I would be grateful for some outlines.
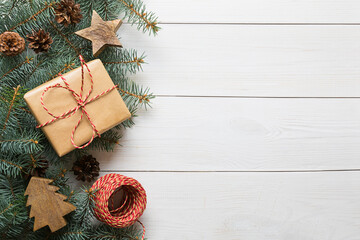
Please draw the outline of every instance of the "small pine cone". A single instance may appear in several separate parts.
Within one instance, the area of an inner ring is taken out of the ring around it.
[[[27,39],[30,43],[29,44],[29,48],[33,49],[36,52],[34,53],[46,52],[50,49],[51,45],[53,42],[52,37],[51,39],[50,33],[46,32],[42,29],[38,30],[40,31],[35,32],[33,31],[31,35],[27,35]]]
[[[0,52],[8,56],[13,56],[17,55],[21,53],[25,50],[25,41],[18,33],[14,32],[4,32],[4,33],[0,35]]]
[[[55,12],[55,19],[57,23],[65,25],[66,27],[71,24],[76,24],[80,22],[82,18],[83,17],[81,13],[80,4],[75,4],[74,0],[61,0],[61,2],[57,3],[54,8]]]
[[[39,164],[34,168],[31,170],[30,174],[31,176],[44,177],[47,169],[48,169],[49,165],[48,161],[46,160],[39,160]]]
[[[92,155],[84,155],[75,161],[73,165],[72,170],[73,170],[75,175],[77,175],[76,179],[84,181],[90,182],[95,179],[94,178],[99,176],[99,170],[100,172],[99,164],[96,160]]]
[[[32,165],[30,168],[31,169],[28,173],[24,174],[24,178],[27,179],[29,179],[34,176],[39,177],[44,177],[47,170],[49,166],[49,162],[47,160],[43,159],[42,160],[38,160],[36,166]],[[35,164],[35,160],[33,158],[33,164]]]

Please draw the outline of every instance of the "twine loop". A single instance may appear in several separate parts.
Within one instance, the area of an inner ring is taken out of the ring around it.
[[[54,118],[46,122],[37,126],[39,128],[49,125],[58,120],[68,118],[74,115],[77,111],[81,109],[81,113],[80,117],[71,134],[71,142],[74,147],[78,149],[82,149],[90,145],[96,136],[100,137],[100,134],[87,111],[86,110],[86,105],[96,100],[117,88],[117,84],[90,99],[89,98],[92,92],[94,83],[92,74],[83,57],[80,54],[79,57],[81,64],[81,72],[82,76],[80,93],[78,93],[73,89],[69,85],[66,80],[61,73],[58,74],[64,82],[65,86],[60,85],[59,83],[46,87],[43,92],[40,99],[44,110]],[[53,114],[46,106],[44,102],[44,97],[46,93],[50,90],[55,88],[64,89],[70,92],[74,98],[77,104],[77,106],[59,115]],[[81,146],[79,146],[75,143],[74,138],[75,133],[84,115],[85,115],[91,125],[93,131],[91,139],[88,142]],[[84,74],[84,65],[87,70],[90,77],[90,88],[87,94],[83,98],[84,84],[85,79]]]
[[[96,190],[94,197],[95,207],[94,209],[95,215],[98,220],[116,228],[122,228],[130,226],[137,222],[139,222],[143,228],[142,240],[145,236],[145,226],[138,220],[143,213],[146,207],[147,199],[145,190],[137,180],[119,174],[111,173],[113,174],[108,174],[98,179],[92,186],[91,190]],[[124,195],[124,199],[120,207],[116,208],[114,206],[114,195],[122,189]]]

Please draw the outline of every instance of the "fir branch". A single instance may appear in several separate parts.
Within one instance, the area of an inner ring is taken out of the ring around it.
[[[126,95],[124,94],[129,95],[138,99],[139,99],[140,103],[143,103],[144,101],[146,102],[150,102],[150,99],[149,99],[147,94],[142,95],[138,95],[125,90],[118,87],[117,89],[122,93],[122,96]]]
[[[63,194],[68,196],[70,192],[69,191],[69,187],[67,182],[69,178],[66,176],[67,170],[63,167],[64,159],[60,159],[58,158],[56,163],[52,163],[50,162],[48,158],[46,159],[52,164],[50,164],[45,174],[45,177],[53,180],[52,185],[54,185],[60,187],[59,193],[60,192]]]
[[[135,57],[131,60],[126,61],[114,62],[104,62],[103,61],[104,65],[111,64],[123,64],[136,63],[136,65],[140,67],[142,62],[143,63],[144,63],[144,59],[140,59],[142,58],[138,59],[139,58]]]
[[[134,24],[138,24],[138,29],[142,29],[144,32],[147,31],[156,35],[157,33],[160,29],[161,28],[157,26],[158,22],[157,23],[157,18],[154,13],[150,12],[146,12],[146,8],[144,4],[139,0],[118,0],[123,8],[125,15],[130,23]]]
[[[29,62],[33,60],[33,58],[30,58],[26,57],[26,59],[22,62],[5,73],[0,77],[0,81],[6,76],[15,70],[19,68],[25,64],[28,63],[26,64],[31,63]]]
[[[87,228],[89,227],[78,224],[69,223],[66,227],[52,234],[52,236],[50,236],[50,239],[55,240],[85,240],[89,239],[88,232]]]
[[[88,148],[89,149],[96,149],[101,151],[105,151],[110,152],[108,151],[113,151],[115,146],[118,145],[119,145],[119,140],[122,136],[119,132],[112,129],[108,130],[110,131],[107,131],[100,136],[102,137],[96,138],[94,140]]]
[[[2,151],[6,151],[11,153],[14,154],[22,154],[27,153],[25,154],[30,154],[38,152],[42,149],[42,146],[40,145],[38,140],[33,140],[35,139],[30,137],[33,137],[40,139],[40,137],[36,133],[31,136],[32,134],[30,133],[23,136],[19,136],[19,139],[7,139],[5,138],[9,136],[4,136],[2,140],[0,140],[0,148]],[[29,137],[31,138],[29,139],[23,139],[25,138]]]
[[[129,109],[131,109],[135,113],[137,109],[141,106],[145,107],[145,110],[149,105],[150,107],[150,100],[154,98],[154,94],[150,93],[148,88],[142,88],[144,87],[138,85],[133,81],[120,75],[116,75],[112,74],[112,78],[114,82],[118,87],[118,89]]]
[[[21,154],[23,155],[15,154],[16,155],[9,153],[11,152],[4,152],[1,148],[0,155],[0,173],[3,175],[9,176],[10,178],[14,179],[18,177],[22,174],[28,174],[28,170],[27,167],[29,164],[29,159],[28,154]],[[19,184],[15,184],[20,186],[22,186]]]
[[[118,19],[120,13],[119,4],[118,0],[106,0],[98,1],[90,0],[92,1],[86,0],[77,0],[77,1],[81,6],[82,11],[84,19],[84,20],[89,22],[91,21],[92,11],[96,10],[99,15],[106,21],[108,21]]]
[[[135,124],[133,120],[134,117],[137,117],[136,113],[137,109],[137,106],[133,104],[131,105],[129,105],[128,108],[131,115],[131,118],[128,119],[122,122],[122,123],[115,127],[115,129],[119,130],[123,130],[123,128],[130,128]]]
[[[60,75],[58,74],[63,74],[64,72],[68,70],[73,70],[74,68],[72,67],[76,64],[74,63],[70,63],[72,64],[65,64],[65,67],[58,72],[58,73],[52,76],[51,77],[50,81],[51,80],[57,77],[58,76]]]
[[[90,25],[92,11],[96,10],[103,19],[110,21],[118,18],[119,14],[123,12],[130,23],[134,24],[144,31],[156,34],[158,28],[156,18],[152,12],[146,12],[141,0],[76,0],[81,6],[83,17],[82,21],[78,24],[65,27],[54,22],[53,2],[45,5],[45,0],[7,0],[6,7],[2,8],[2,0],[0,0],[0,33],[6,31],[17,31],[23,38],[33,29],[41,28],[50,33],[54,41],[48,52],[34,56],[34,58],[26,57],[26,51],[19,56],[9,57],[0,56],[0,185],[0,239],[44,239],[48,235],[49,239],[58,240],[75,240],[116,238],[134,240],[142,234],[136,228],[116,229],[107,226],[95,227],[94,222],[93,203],[93,190],[81,192],[71,190],[68,183],[64,162],[72,158],[78,151],[71,153],[64,157],[59,158],[41,130],[34,128],[37,124],[36,120],[31,114],[23,98],[25,92],[40,85],[56,74],[64,73],[80,65],[74,60],[80,53],[89,61],[93,59],[91,43],[76,36],[73,33]],[[61,188],[58,190],[68,196],[67,200],[77,207],[76,211],[67,216],[68,225],[56,233],[52,233],[46,228],[33,232],[31,228],[34,220],[29,218],[25,200],[22,196],[28,182],[22,178],[35,168],[42,164],[43,159],[49,163],[49,167],[45,174],[47,178],[54,180],[53,184]],[[144,62],[144,55],[137,55],[135,50],[116,49],[109,47],[104,51],[100,57],[123,98],[132,116],[136,116],[137,109],[141,106],[147,106],[153,97],[147,88],[143,88],[126,78],[126,74],[133,74],[140,70]],[[97,150],[111,151],[121,137],[121,132],[114,129],[103,134],[101,138],[96,138],[92,147]],[[132,126],[134,122],[130,119],[120,124],[119,129]],[[9,209],[2,213],[10,204],[14,204]],[[12,8],[11,3],[17,2],[16,7]],[[22,86],[16,92],[17,86]],[[11,15],[7,13],[12,9]]]
[[[136,57],[132,60],[126,61],[110,62],[105,62],[102,64],[124,64],[135,63],[139,66],[142,64],[140,63],[144,63],[144,60],[143,59],[139,59]]]
[[[6,209],[6,211],[1,211],[3,212],[0,216],[0,231],[2,235],[1,239],[19,239],[23,238],[19,236],[22,232],[24,228],[24,223],[28,222],[28,212],[26,207],[25,198],[24,196],[19,195],[15,197],[10,201],[7,199],[3,200],[0,205],[0,209]],[[4,206],[11,206],[7,209],[2,207]]]
[[[23,117],[22,110],[20,111],[19,107],[23,107],[24,102],[23,100],[23,96],[25,92],[25,89],[19,86],[15,88],[4,86],[0,92],[0,123],[1,129],[0,138],[1,140],[12,139],[18,139],[17,134],[21,134],[22,128],[20,121]]]
[[[36,167],[36,162],[37,162],[33,154],[30,154],[31,162],[31,166],[34,170]]]
[[[125,77],[128,73],[135,74],[137,71],[142,70],[142,66],[145,62],[144,60],[145,56],[144,54],[138,55],[137,51],[133,49],[121,49],[112,47],[114,48],[109,48],[104,51],[100,56],[103,63],[108,71],[110,75],[118,75],[120,74]]]
[[[14,199],[17,195],[21,195],[24,191],[23,183],[24,183],[22,179],[14,178],[10,178],[10,176],[6,176],[2,174],[0,174],[0,194],[2,198],[7,199]]]
[[[14,163],[7,161],[4,159],[0,159],[0,161],[6,164],[16,168],[23,172],[24,172],[23,167],[20,166]]]
[[[4,17],[5,15],[9,14],[10,9],[9,11],[10,7],[11,9],[12,3],[11,6],[9,1],[8,1],[0,1],[0,19]]]
[[[137,229],[133,226],[125,228],[113,228],[107,225],[103,224],[94,229],[92,229],[93,231],[91,239],[103,240],[116,239],[123,239],[136,240],[141,239],[142,233],[142,231]]]
[[[42,60],[38,61],[38,62],[30,73],[28,77],[30,80],[31,77],[39,67],[39,66],[45,61]]]
[[[8,180],[11,193],[12,197],[15,197],[14,188],[12,183],[10,179],[9,178],[8,176],[7,179]]]
[[[109,144],[114,144],[119,145],[120,144],[118,140],[117,139],[103,138],[104,137],[101,138],[103,142],[104,141],[111,143]]]
[[[12,0],[12,4],[10,9],[9,10],[8,14],[11,14],[14,9],[20,5],[18,4],[22,4],[26,2],[30,2],[31,4],[32,0]]]
[[[73,196],[74,195],[74,191],[71,191],[68,197],[65,201],[69,202]]]
[[[104,4],[105,4],[104,11],[105,9],[105,21],[108,21],[108,3],[106,0]]]
[[[129,61],[115,62],[104,62],[104,64],[123,64],[136,63],[136,65],[140,66],[140,63],[144,63],[144,60],[140,59],[138,59],[135,57],[134,59]]]
[[[27,109],[23,107],[20,107],[18,108],[26,112],[31,114],[31,112]]]
[[[74,219],[78,220],[80,224],[78,224],[82,227],[83,223],[88,224],[91,220],[93,217],[94,211],[93,213],[94,205],[94,199],[96,191],[90,188],[82,187],[80,191],[76,194],[74,195],[73,202],[72,202],[77,208],[75,212],[70,216]]]
[[[28,171],[31,176],[36,170],[36,168],[42,168],[47,169],[49,166],[49,164],[45,157],[40,154],[29,154],[31,160],[26,167],[27,169],[27,173]]]
[[[77,56],[76,56],[72,58],[62,66],[61,66],[62,68],[55,71],[51,71],[51,73],[47,74],[51,76],[44,82],[46,82],[50,81],[59,76],[59,74],[62,74],[68,70],[73,70],[75,65],[77,65],[73,62],[79,57]]]
[[[8,31],[12,31],[16,29],[20,26],[23,25],[32,20],[36,20],[36,17],[42,13],[46,10],[52,7],[55,3],[55,2],[50,3],[50,4],[46,2],[45,3],[45,7],[41,9],[37,12],[32,15],[28,18],[14,26],[9,29],[8,30]]]
[[[122,59],[115,59],[118,61],[103,61],[103,63],[109,72],[113,72],[117,74],[120,74],[124,76],[129,72],[135,74],[137,70],[142,70],[142,65],[145,61],[143,56],[139,57],[126,55],[126,53],[122,54]]]
[[[77,54],[77,55],[81,55],[79,49],[78,50],[75,46],[69,39],[66,35],[62,33],[58,27],[51,21],[49,21],[51,25],[57,32],[70,46]]]
[[[8,211],[10,209],[12,209],[10,208],[14,206],[13,205],[11,202],[7,207],[0,212],[0,215],[2,215]]]
[[[61,233],[64,235],[81,235],[84,233],[80,231],[76,232],[69,232]]]
[[[31,143],[38,144],[38,141],[33,139],[26,140],[22,139],[12,139],[8,140],[0,140],[0,145],[1,143],[12,142],[16,142]]]
[[[67,169],[60,169],[60,171],[57,176],[54,176],[56,177],[52,179],[54,182],[58,180],[60,178],[64,178],[65,176],[66,171],[67,173]]]
[[[3,126],[3,130],[7,129],[6,128],[6,125],[9,119],[10,115],[11,112],[14,105],[14,103],[18,94],[20,87],[21,86],[16,86],[18,87],[14,88],[14,94],[12,100],[11,100],[7,115],[5,119],[4,125]]]

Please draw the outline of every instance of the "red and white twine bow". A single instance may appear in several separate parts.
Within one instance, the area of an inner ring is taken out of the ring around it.
[[[145,238],[145,226],[138,220],[146,208],[147,198],[145,190],[137,180],[119,174],[111,173],[99,178],[93,185],[91,189],[95,190],[94,197],[95,206],[94,211],[95,215],[99,221],[101,221],[115,228],[122,228],[130,226],[136,222],[140,223],[143,229],[142,240]],[[124,200],[119,208],[114,208],[114,197],[118,191],[123,190]]]
[[[58,120],[68,118],[74,115],[77,111],[81,109],[81,113],[80,117],[71,134],[71,143],[75,148],[82,149],[88,146],[93,141],[96,136],[100,136],[100,134],[93,122],[90,116],[86,110],[86,105],[96,100],[105,95],[113,90],[118,87],[116,85],[89,99],[89,97],[93,90],[94,81],[93,83],[93,77],[90,70],[85,61],[80,54],[79,57],[81,64],[81,70],[82,76],[81,89],[79,94],[74,91],[60,72],[59,75],[64,82],[65,86],[63,86],[58,83],[54,85],[46,87],[41,96],[41,103],[44,109],[47,113],[54,118],[44,123],[37,126],[39,128],[46,126]],[[62,114],[58,115],[53,114],[46,106],[44,102],[44,96],[49,90],[54,88],[60,88],[68,90],[73,96],[77,104],[77,106],[67,111]],[[84,115],[86,116],[93,129],[93,133],[91,139],[85,144],[81,146],[76,145],[74,139],[74,135]],[[90,77],[91,85],[89,90],[87,94],[83,97],[84,85],[84,65],[88,72]]]

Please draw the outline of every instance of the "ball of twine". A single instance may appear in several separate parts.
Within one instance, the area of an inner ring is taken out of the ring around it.
[[[116,228],[124,228],[132,225],[138,221],[143,226],[143,234],[142,239],[144,239],[145,229],[142,223],[138,220],[145,210],[147,199],[145,190],[137,180],[119,174],[111,173],[113,174],[108,174],[100,178],[93,184],[92,189],[95,190],[94,197],[95,206],[94,210],[96,217],[98,220]],[[114,209],[114,195],[119,191],[123,191],[123,201],[120,207]]]

